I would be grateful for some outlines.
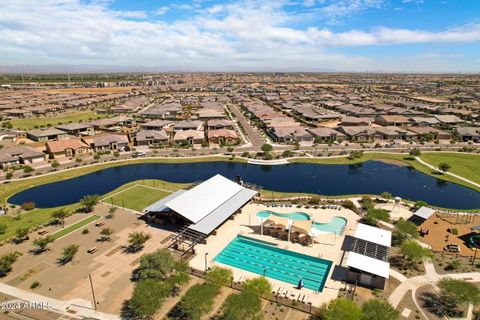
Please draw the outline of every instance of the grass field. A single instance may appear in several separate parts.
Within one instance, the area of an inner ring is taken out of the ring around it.
[[[7,226],[4,234],[0,234],[0,242],[10,238],[14,237],[17,229],[26,227],[30,229],[46,224],[52,220],[51,213],[61,208],[62,208],[68,211],[73,211],[79,207],[79,204],[72,205],[56,208],[41,209],[37,209],[27,212],[26,212],[15,218],[11,216],[0,216],[0,224]]]
[[[48,117],[36,117],[20,119],[11,120],[10,122],[14,128],[22,130],[29,130],[42,125],[47,126],[49,123],[52,127],[60,124],[66,124],[72,122],[87,121],[93,119],[105,118],[109,115],[98,115],[91,111],[83,111],[85,112],[80,112],[52,118]]]
[[[436,167],[442,162],[447,163],[451,166],[450,172],[456,174],[472,181],[476,183],[480,183],[480,155],[476,154],[450,153],[429,153],[423,152],[420,158],[424,161]]]
[[[142,212],[144,208],[165,197],[172,193],[172,191],[167,191],[155,189],[142,185],[134,185],[115,195],[102,200],[106,203],[140,212]]]
[[[82,220],[64,228],[61,230],[52,234],[51,237],[55,240],[56,240],[68,234],[77,230],[94,221],[100,218],[100,217],[96,215],[92,215]]]

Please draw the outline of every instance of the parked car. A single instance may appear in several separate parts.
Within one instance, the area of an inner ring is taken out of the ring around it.
[[[143,157],[146,156],[146,153],[141,151],[136,151],[138,152],[134,152],[132,155],[133,158],[139,157]]]

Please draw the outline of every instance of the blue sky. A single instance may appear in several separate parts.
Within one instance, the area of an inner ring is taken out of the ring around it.
[[[81,64],[151,67],[160,70],[225,71],[319,71],[326,70],[353,71],[480,72],[480,1],[474,0],[267,0],[232,1],[196,0],[189,1],[105,0],[43,0],[41,7],[35,0],[17,0],[0,2],[0,64],[8,65]]]

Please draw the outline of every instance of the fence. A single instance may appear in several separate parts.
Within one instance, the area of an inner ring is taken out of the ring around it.
[[[273,293],[271,297],[261,297],[265,300],[272,302],[294,309],[310,314],[314,314],[321,310],[317,307],[313,306],[311,302],[305,303],[296,299],[292,299],[289,297],[282,294]],[[233,277],[230,286],[233,289],[239,291],[244,291],[244,282],[233,281]],[[190,274],[200,278],[204,278],[205,272],[194,268],[190,268]]]

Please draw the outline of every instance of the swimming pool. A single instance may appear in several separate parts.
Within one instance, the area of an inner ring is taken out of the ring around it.
[[[257,213],[257,216],[263,218],[267,218],[271,215],[284,218],[289,218],[293,220],[301,220],[305,221],[306,220],[310,220],[310,216],[306,213],[302,212],[284,213],[280,213],[268,210],[262,210]]]
[[[342,234],[347,221],[344,217],[335,216],[327,223],[322,223],[312,222],[312,229],[314,229],[321,232],[334,233],[338,235]],[[284,218],[288,218],[296,221],[300,220],[305,221],[311,220],[310,216],[306,213],[302,212],[284,213],[280,213],[268,210],[262,210],[257,213],[257,216],[261,218],[267,218],[271,215]]]
[[[341,235],[347,222],[346,218],[336,216],[332,218],[329,223],[315,223],[317,222],[312,223],[312,228],[323,232],[334,233],[337,235]]]
[[[257,241],[254,239],[239,235],[226,246],[214,259],[214,261],[244,270],[288,283],[297,286],[302,278],[304,287],[316,291],[322,292],[332,264],[330,261],[286,250]]]

